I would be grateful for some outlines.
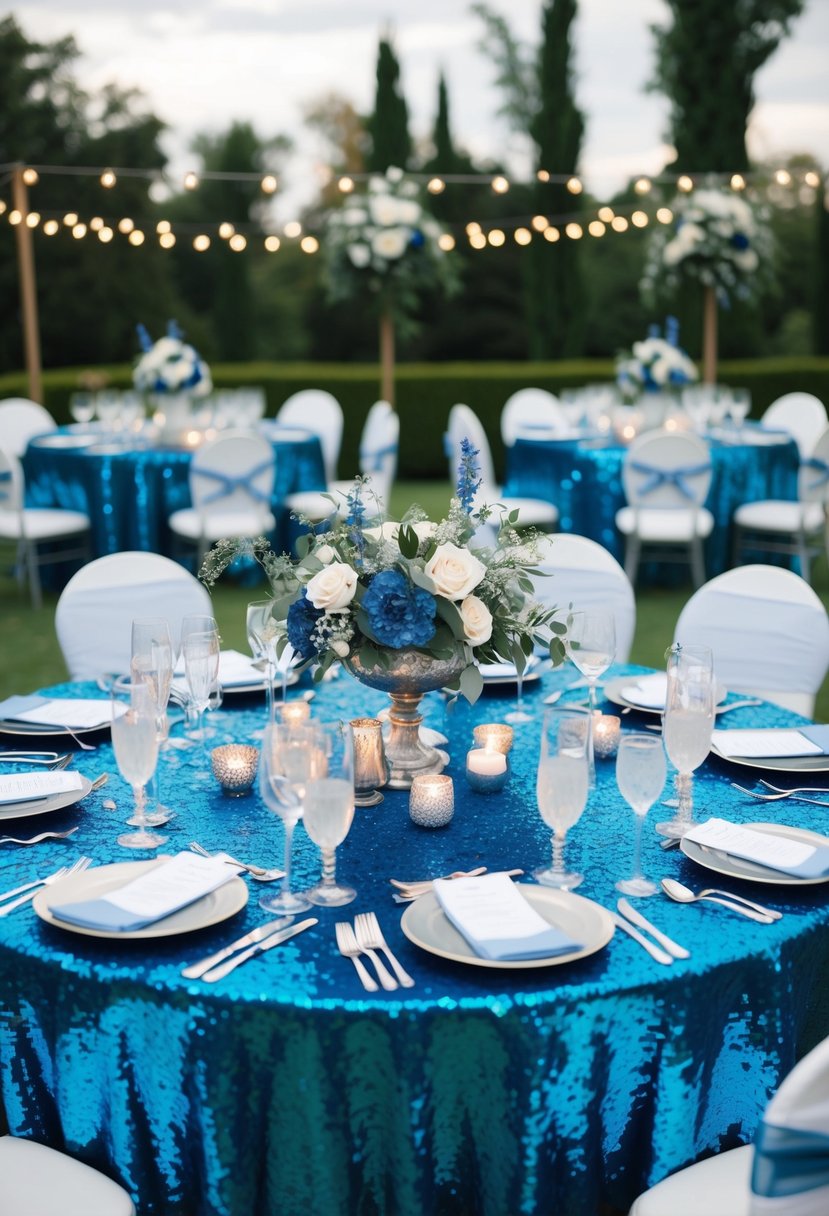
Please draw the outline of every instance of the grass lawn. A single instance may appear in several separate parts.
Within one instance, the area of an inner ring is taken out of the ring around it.
[[[27,594],[22,594],[8,573],[4,560],[0,583],[0,698],[15,692],[25,692],[66,679],[66,671],[54,632],[54,612],[57,595],[45,594],[43,607],[37,613],[30,608]],[[674,625],[681,609],[693,591],[690,584],[676,588],[645,588],[637,591],[637,625],[631,656],[631,661],[657,668],[664,667],[664,654],[672,638]],[[245,606],[261,593],[254,588],[241,588],[224,581],[214,591],[215,612],[225,646],[247,651],[245,632]],[[450,489],[447,482],[401,482],[396,485],[392,500],[392,516],[398,518],[413,501],[419,502],[431,518],[441,518],[448,505]],[[813,586],[829,608],[829,569],[824,557],[813,566]],[[829,682],[827,678],[818,694],[815,715],[818,721],[829,721]]]

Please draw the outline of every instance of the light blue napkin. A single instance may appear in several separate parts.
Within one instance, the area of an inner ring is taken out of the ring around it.
[[[582,946],[560,930],[546,923],[524,898],[505,873],[494,873],[481,876],[451,880],[434,880],[433,889],[446,917],[462,935],[478,956],[491,961],[522,961],[548,958],[577,951]],[[498,923],[510,925],[510,921],[527,929],[513,934],[498,930]]]
[[[13,720],[21,714],[48,704],[49,699],[36,694],[28,695],[14,695],[0,702],[0,719],[8,721]]]
[[[51,914],[58,919],[86,928],[110,931],[127,931],[144,927],[161,918],[154,916],[150,918],[121,909],[104,898],[78,901],[63,905],[53,905],[48,908]]]
[[[810,726],[798,727],[799,733],[803,735],[811,742],[820,747],[823,755],[829,755],[829,724],[819,724]]]

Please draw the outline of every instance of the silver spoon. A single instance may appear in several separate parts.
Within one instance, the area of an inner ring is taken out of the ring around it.
[[[664,892],[672,899],[678,902],[687,904],[703,900],[722,905],[760,923],[768,924],[780,918],[780,914],[724,892],[716,892],[716,889],[705,889],[697,894],[676,880],[664,878],[659,881]],[[727,898],[718,898],[719,894],[727,895]]]
[[[235,865],[245,870],[255,881],[264,882],[272,882],[284,877],[284,871],[276,869],[265,869],[261,867],[248,865],[226,854],[225,859],[227,863]],[[210,858],[216,855],[210,853],[194,840],[189,845],[190,850],[199,855]]]

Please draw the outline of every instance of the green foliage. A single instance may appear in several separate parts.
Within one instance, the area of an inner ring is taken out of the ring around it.
[[[411,140],[408,129],[408,110],[400,85],[400,68],[390,41],[384,38],[379,43],[377,67],[377,81],[374,111],[367,124],[371,147],[367,160],[368,171],[383,173],[392,165],[407,169],[411,156]]]

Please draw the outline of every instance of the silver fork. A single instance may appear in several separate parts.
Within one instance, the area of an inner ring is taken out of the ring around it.
[[[790,798],[795,801],[820,806],[829,806],[829,801],[809,798],[790,791],[765,794],[757,791],[749,790],[732,781],[731,786],[753,799],[765,802],[784,800]]]
[[[789,795],[797,793],[829,794],[829,790],[825,787],[793,787],[785,790],[781,787],[776,787],[771,783],[763,779],[759,779],[759,783],[765,786],[770,790],[780,794],[785,794]]]
[[[62,755],[57,755],[53,758],[40,758],[30,757],[22,755],[13,757],[9,756],[0,756],[0,763],[22,764],[45,767],[50,771],[57,771],[66,768],[72,758],[72,753],[67,753]]]
[[[369,912],[356,915],[354,924],[357,941],[360,947],[367,951],[382,950],[386,956],[400,984],[405,987],[413,987],[415,982],[398,961],[387,945],[375,912]]]
[[[371,960],[375,968],[380,983],[384,990],[391,991],[398,989],[398,983],[388,971],[379,957],[376,953],[374,948],[366,945],[356,935],[352,929],[352,934],[359,950]]]
[[[26,846],[36,844],[46,839],[66,839],[78,830],[78,825],[72,828],[62,832],[53,832],[49,831],[43,832],[31,838],[23,839],[8,836],[4,837],[0,837],[0,845],[5,844],[13,844]]]
[[[80,857],[71,867],[64,867],[43,879],[39,879],[16,890],[25,890],[26,893],[8,903],[4,904],[0,910],[0,917],[4,916],[23,904],[34,898],[38,888],[50,885],[61,879],[86,870],[92,863],[92,859],[88,857]],[[11,893],[6,893],[6,898]]]
[[[336,922],[335,927],[336,941],[339,952],[345,957],[351,959],[365,990],[372,992],[378,991],[378,984],[369,974],[359,956],[362,952],[358,943],[351,924],[347,922]]]

